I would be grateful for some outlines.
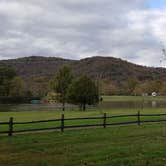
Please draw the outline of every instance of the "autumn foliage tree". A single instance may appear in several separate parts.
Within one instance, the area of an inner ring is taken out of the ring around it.
[[[139,83],[137,79],[133,78],[128,78],[127,82],[127,86],[129,94],[132,95],[134,94],[134,90],[138,84]]]
[[[10,96],[15,97],[19,97],[24,96],[25,89],[24,88],[25,83],[24,82],[21,77],[17,76],[15,77],[14,77],[10,84]]]
[[[0,96],[9,96],[10,90],[10,86],[12,79],[16,76],[16,72],[11,68],[7,66],[3,65],[0,65]]]

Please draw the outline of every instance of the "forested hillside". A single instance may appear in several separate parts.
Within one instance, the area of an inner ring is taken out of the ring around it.
[[[100,81],[102,91],[105,93],[109,91],[115,91],[120,90],[121,92],[125,89],[126,83],[132,79],[143,83],[147,81],[158,80],[162,80],[166,78],[166,68],[159,68],[147,67],[138,65],[125,61],[121,59],[110,57],[95,57],[78,60],[71,60],[53,57],[39,57],[31,56],[33,57],[28,57],[16,59],[6,60],[0,61],[0,64],[4,64],[13,68],[19,76],[21,76],[26,82],[26,86],[31,88],[31,90],[37,93],[43,93],[42,91],[47,89],[48,82],[55,74],[61,66],[66,65],[70,66],[72,70],[75,75],[79,75],[83,73],[88,75],[95,79]]]

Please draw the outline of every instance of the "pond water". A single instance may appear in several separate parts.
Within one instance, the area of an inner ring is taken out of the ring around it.
[[[133,109],[142,108],[166,108],[166,101],[103,101],[97,106],[87,107],[90,109],[94,109],[96,108],[105,110],[108,109],[121,109],[121,108],[125,109],[129,108]],[[8,111],[35,111],[42,110],[40,111],[55,110],[62,110],[62,105],[60,104],[16,104],[18,105],[10,104],[1,104],[0,106],[0,110],[1,112]],[[66,105],[66,110],[78,110],[78,106],[70,105]]]
[[[60,104],[0,104],[0,109],[1,113],[3,110],[3,112],[10,111],[45,111],[49,110],[47,111],[56,110],[62,110],[62,105]],[[71,110],[78,109],[78,107],[76,106],[70,105],[66,105],[66,110]]]
[[[100,104],[100,105],[102,109],[110,109],[108,108],[112,109],[111,108],[115,109],[126,108],[136,108],[134,109],[141,108],[166,108],[166,101],[105,101]]]

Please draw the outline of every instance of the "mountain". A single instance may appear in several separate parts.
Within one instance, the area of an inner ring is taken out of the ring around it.
[[[108,57],[95,57],[87,58],[79,60],[72,60],[53,57],[49,57],[31,56],[33,57],[29,57],[7,60],[2,60],[1,59],[0,64],[4,64],[13,68],[14,68],[17,73],[26,80],[28,80],[32,78],[45,77],[43,78],[50,79],[57,72],[60,67],[64,65],[68,65],[72,68],[73,72],[77,75],[79,75],[83,73],[87,74],[94,78],[116,81],[125,81],[129,77],[136,78],[141,81],[147,80],[158,79],[166,78],[166,68],[159,68],[147,67],[134,64],[123,60],[118,58]]]
[[[133,80],[139,80],[140,84],[143,85],[148,81],[150,85],[154,85],[149,81],[161,79],[160,80],[166,79],[166,68],[156,68],[137,65],[117,58],[109,57],[95,57],[87,58],[79,60],[72,60],[53,57],[43,57],[33,56],[31,57],[27,57],[15,59],[7,60],[0,60],[0,64],[4,64],[13,68],[17,73],[19,75],[24,79],[25,84],[25,88],[28,93],[30,92],[33,96],[45,96],[49,90],[48,84],[50,79],[55,75],[59,68],[65,65],[70,66],[74,74],[77,76],[81,74],[88,74],[91,78],[99,80],[98,82],[100,86],[100,90],[102,94],[110,95],[128,94],[129,91],[127,86],[128,84],[129,78]],[[139,89],[136,90],[140,93]]]
[[[64,59],[51,57],[44,57],[33,56],[29,57],[15,59],[7,60],[0,61],[0,64],[4,64],[13,68],[17,73],[19,75],[25,79],[32,77],[42,77],[40,76],[50,77],[63,65],[67,65],[74,61],[72,61]]]

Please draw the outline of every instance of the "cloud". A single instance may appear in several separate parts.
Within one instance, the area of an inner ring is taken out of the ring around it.
[[[73,59],[78,59],[93,56],[112,56],[119,57],[138,64],[153,66],[160,66],[160,60],[162,57],[160,42],[166,43],[166,34],[165,30],[166,20],[166,8],[148,8],[149,0],[91,0],[49,0],[45,1],[41,0],[14,0],[10,1],[0,1],[0,59],[4,59],[28,56],[34,55],[39,56],[55,56]]]

